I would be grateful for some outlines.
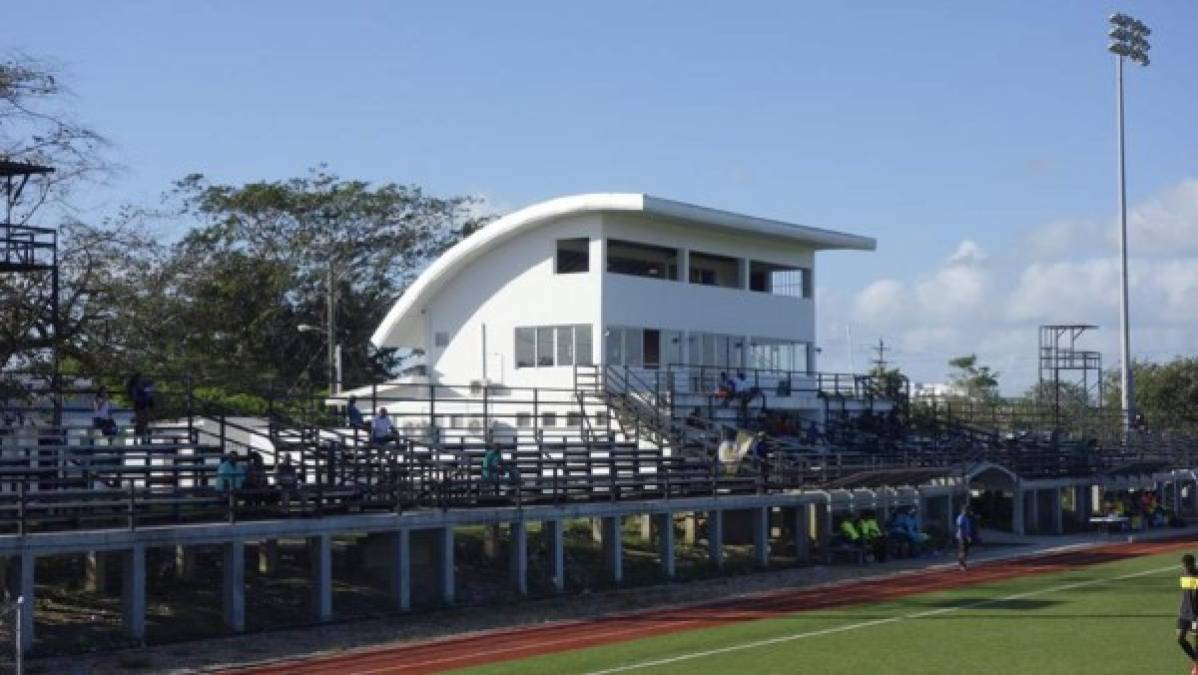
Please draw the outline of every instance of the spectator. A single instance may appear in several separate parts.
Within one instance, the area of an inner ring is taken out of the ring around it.
[[[357,405],[357,397],[351,395],[348,400],[346,410],[346,417],[348,425],[355,430],[361,430],[366,428],[366,424],[363,416]]]
[[[100,430],[104,436],[115,436],[117,429],[112,416],[111,403],[107,391],[104,387],[100,387],[96,394],[93,404],[93,427]]]
[[[502,454],[499,448],[494,445],[490,445],[486,450],[483,458],[482,469],[482,478],[485,483],[491,483],[493,492],[498,493],[499,485],[502,473]]]
[[[135,436],[144,441],[147,437],[149,418],[149,410],[152,405],[152,401],[146,387],[146,383],[140,372],[134,372],[128,379],[126,383],[126,393],[134,408],[134,430]]]
[[[855,546],[859,546],[862,541],[861,535],[851,516],[843,519],[840,524],[839,528],[839,534],[843,543]]]
[[[717,387],[715,394],[716,398],[720,400],[722,407],[727,407],[736,394],[736,383],[728,377],[727,373],[722,371],[719,375]]]
[[[863,541],[872,551],[875,558],[878,562],[885,562],[887,555],[887,545],[886,538],[879,525],[873,512],[869,511],[862,515],[858,523],[858,528]]]
[[[244,474],[242,470],[238,465],[236,457],[234,453],[228,453],[222,459],[218,467],[217,476],[217,489],[222,492],[236,491],[241,489],[244,481]]]
[[[248,456],[249,461],[245,476],[244,487],[249,490],[256,491],[261,491],[267,487],[267,480],[264,462],[261,454],[257,451],[252,451]],[[255,496],[254,502],[260,501]]]
[[[275,474],[276,485],[281,493],[283,507],[284,511],[288,510],[292,493],[295,491],[298,485],[298,476],[296,468],[291,460],[290,454],[284,454],[280,464],[276,465]]]
[[[967,503],[962,506],[961,511],[956,520],[956,538],[958,546],[958,552],[957,559],[959,567],[963,570],[967,570],[968,555],[974,543],[976,527],[973,520],[970,505]]]
[[[391,443],[395,443],[398,439],[394,426],[389,416],[386,408],[380,408],[373,420],[371,426],[371,439],[374,444],[382,446]]]
[[[807,445],[814,446],[819,444],[821,436],[817,422],[813,420],[808,425],[804,441]]]

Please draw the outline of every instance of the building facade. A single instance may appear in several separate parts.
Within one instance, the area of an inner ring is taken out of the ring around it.
[[[833,249],[873,250],[876,242],[869,238],[736,214],[639,194],[574,195],[539,203],[499,219],[458,243],[427,268],[392,308],[371,339],[376,346],[423,351],[428,381],[446,384],[481,382],[518,387],[570,387],[575,365],[616,365],[652,370],[677,365],[776,370],[800,373],[815,371],[815,251]]]

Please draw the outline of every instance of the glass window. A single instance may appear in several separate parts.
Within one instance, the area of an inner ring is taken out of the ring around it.
[[[619,328],[611,328],[606,331],[606,365],[624,365],[623,340],[623,330]]]
[[[661,331],[661,347],[663,359],[663,365],[682,364],[682,334],[678,331]]]
[[[570,366],[574,364],[573,326],[562,326],[555,329],[556,337],[556,366]]]
[[[810,269],[753,261],[750,264],[750,290],[791,297],[802,298],[811,298],[811,273]]]
[[[624,330],[625,365],[639,367],[643,365],[643,330],[630,328]]]
[[[539,367],[550,367],[554,365],[554,344],[553,340],[554,330],[552,327],[539,327],[535,329],[536,331],[536,365]]]
[[[661,347],[660,340],[661,336],[660,331],[651,329],[646,329],[642,331],[643,335],[642,350],[643,363],[645,367],[656,367],[660,365],[661,351]]]
[[[535,363],[534,357],[535,333],[533,328],[515,328],[515,335],[516,368],[522,368],[533,367]]]
[[[556,413],[552,412],[546,412],[542,413],[541,420],[541,427],[556,427]]]
[[[556,263],[556,272],[560,274],[589,272],[589,240],[585,238],[557,240]]]
[[[566,413],[566,427],[582,427],[582,415],[578,412],[571,411]]]
[[[531,425],[531,415],[526,412],[518,412],[516,415],[516,426],[519,428],[529,428]]]
[[[588,324],[574,326],[574,356],[578,365],[593,365],[592,340],[591,326]]]
[[[692,251],[689,256],[689,281],[693,284],[707,285],[731,288],[740,288],[740,261],[735,258],[702,253]]]
[[[612,239],[607,241],[607,272],[612,273],[673,280],[677,279],[677,265],[678,251],[675,249]]]

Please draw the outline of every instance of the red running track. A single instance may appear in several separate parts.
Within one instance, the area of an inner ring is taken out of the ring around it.
[[[1062,552],[980,563],[965,573],[954,568],[911,571],[797,589],[781,590],[704,604],[474,633],[421,642],[364,648],[334,655],[275,662],[223,672],[247,675],[336,673],[340,674],[429,673],[524,658],[680,632],[867,602],[872,604],[905,596],[1002,581],[1023,576],[1067,571],[1091,565],[1193,547],[1194,541],[1153,542],[1109,544],[1080,551]]]

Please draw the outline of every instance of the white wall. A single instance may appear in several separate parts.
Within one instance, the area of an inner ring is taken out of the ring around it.
[[[603,318],[606,326],[629,326],[781,339],[815,343],[815,312],[813,298],[796,298],[746,290],[685,283],[687,269],[679,269],[680,280],[671,281],[616,274],[603,275]],[[731,235],[683,224],[654,222],[626,214],[604,214],[603,219],[605,237],[811,269],[815,278],[813,249],[789,242]]]
[[[481,256],[442,288],[424,309],[429,375],[438,382],[463,385],[483,377],[482,325],[486,324],[487,377],[490,381],[515,386],[573,387],[573,372],[571,367],[514,369],[514,329],[518,326],[541,326],[571,324],[592,324],[593,357],[597,362],[601,355],[600,327],[601,223],[598,214],[587,214],[550,223],[521,234]],[[584,236],[591,240],[589,272],[559,275],[554,273],[556,240]],[[435,347],[435,333],[448,331],[451,343],[446,348]]]

